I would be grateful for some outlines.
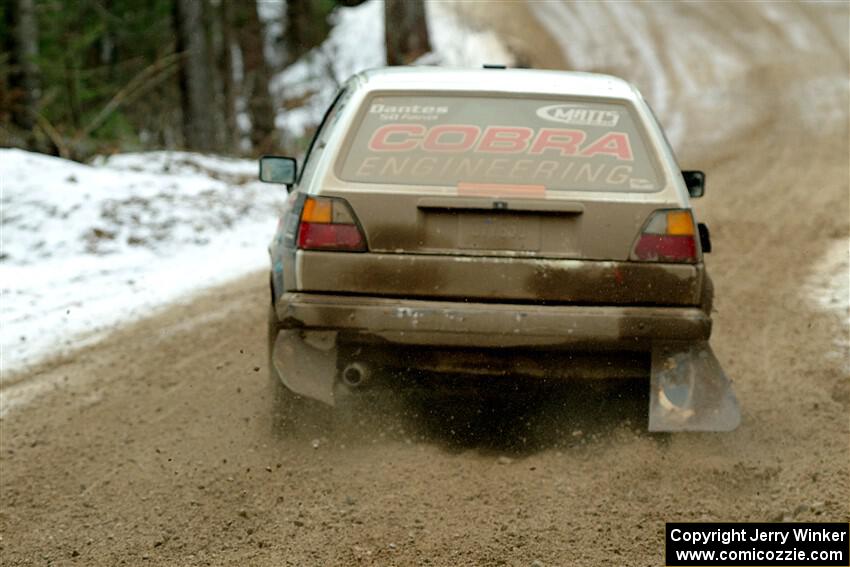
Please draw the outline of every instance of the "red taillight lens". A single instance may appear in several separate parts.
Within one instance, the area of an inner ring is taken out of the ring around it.
[[[298,248],[308,250],[366,251],[366,242],[351,210],[343,200],[334,198],[308,197],[305,202],[301,213],[297,243]]]
[[[639,238],[633,253],[635,259],[647,261],[663,261],[686,262],[696,260],[696,245],[692,236],[663,236],[642,234]]]
[[[631,260],[663,262],[685,262],[694,263],[698,261],[699,257],[693,218],[690,210],[663,210],[654,212],[636,241],[631,254]]]
[[[322,224],[306,222],[302,222],[299,227],[298,238],[298,248],[305,249],[340,250],[361,251],[365,249],[364,243],[357,225],[345,224]]]

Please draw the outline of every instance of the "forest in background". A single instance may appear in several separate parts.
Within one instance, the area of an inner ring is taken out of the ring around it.
[[[248,155],[292,151],[304,145],[302,139],[283,139],[274,122],[284,100],[270,90],[271,79],[322,43],[331,30],[330,15],[339,6],[356,6],[365,0],[66,0],[10,0],[0,5],[0,147],[17,147],[79,160],[98,154],[155,149],[182,149],[231,155]],[[410,64],[430,50],[424,0],[384,0],[387,65]],[[285,104],[298,105],[298,99]]]

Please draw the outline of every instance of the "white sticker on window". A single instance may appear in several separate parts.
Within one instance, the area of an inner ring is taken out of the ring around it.
[[[620,117],[618,111],[597,109],[578,104],[557,104],[539,108],[536,112],[537,116],[545,120],[567,124],[576,125],[614,127],[618,122]]]

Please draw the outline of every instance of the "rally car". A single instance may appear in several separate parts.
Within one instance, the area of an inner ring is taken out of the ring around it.
[[[289,394],[334,405],[340,397],[414,369],[459,375],[529,376],[545,380],[650,377],[650,430],[730,430],[739,423],[739,410],[730,385],[710,347],[712,287],[702,255],[709,251],[708,230],[696,221],[688,199],[702,196],[705,176],[699,171],[681,171],[658,123],[637,89],[622,79],[600,74],[516,69],[451,70],[410,66],[359,73],[344,84],[324,117],[301,167],[291,157],[265,156],[260,163],[260,179],[285,184],[290,194],[270,250],[271,309],[269,331],[271,372]]]

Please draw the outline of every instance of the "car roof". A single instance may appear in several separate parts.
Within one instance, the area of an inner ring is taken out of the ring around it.
[[[420,66],[379,68],[362,72],[353,79],[363,88],[370,91],[393,90],[440,91],[446,90],[492,92],[599,97],[636,101],[642,99],[636,88],[625,80],[610,75],[570,71],[490,68],[484,69],[456,69]]]

